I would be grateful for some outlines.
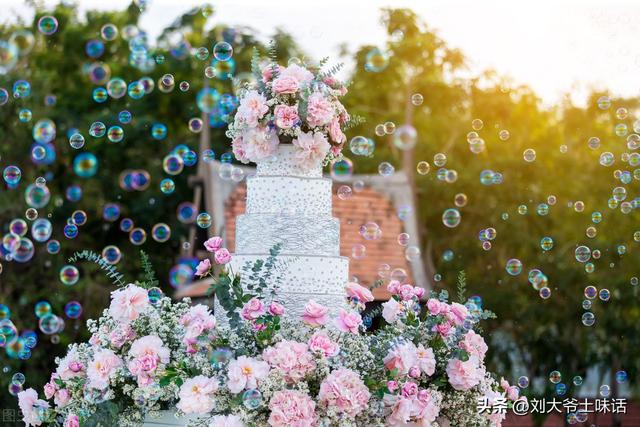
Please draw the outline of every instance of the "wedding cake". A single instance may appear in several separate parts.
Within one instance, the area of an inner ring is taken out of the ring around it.
[[[332,179],[322,177],[322,165],[310,169],[302,168],[294,160],[295,146],[280,143],[276,156],[257,163],[257,174],[247,179],[246,213],[237,217],[236,236],[236,253],[232,258],[231,267],[234,272],[241,274],[244,266],[269,257],[270,249],[279,244],[280,249],[274,274],[279,276],[281,285],[276,291],[278,301],[285,306],[288,316],[298,316],[303,312],[305,304],[311,299],[330,308],[333,313],[345,306],[345,285],[348,280],[348,258],[340,256],[340,221],[332,216]],[[224,310],[216,303],[217,317],[224,318]]]

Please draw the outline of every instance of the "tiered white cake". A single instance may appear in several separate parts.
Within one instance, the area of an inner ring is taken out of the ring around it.
[[[321,165],[308,172],[297,166],[294,160],[294,146],[281,144],[275,157],[257,164],[257,175],[247,178],[247,190],[246,213],[236,219],[236,251],[231,264],[234,272],[241,272],[244,264],[269,257],[269,250],[277,244],[281,245],[280,253],[277,258],[278,272],[282,280],[277,292],[278,301],[284,304],[287,316],[297,316],[301,314],[307,301],[311,299],[330,308],[334,313],[345,305],[345,285],[348,279],[348,258],[340,256],[340,232],[339,221],[332,217],[332,179],[323,178]],[[221,307],[216,303],[216,313],[222,313]]]

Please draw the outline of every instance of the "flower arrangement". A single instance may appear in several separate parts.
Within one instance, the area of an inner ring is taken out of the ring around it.
[[[19,403],[26,425],[50,424],[71,427],[90,425],[117,416],[119,426],[137,426],[160,409],[175,408],[178,415],[188,415],[192,426],[408,426],[499,426],[505,414],[477,413],[477,399],[512,401],[518,398],[518,388],[493,378],[482,363],[488,348],[481,335],[476,332],[479,321],[492,315],[469,300],[464,304],[447,302],[446,291],[425,298],[424,289],[392,280],[386,285],[393,297],[382,305],[383,326],[372,332],[365,330],[372,318],[362,315],[365,303],[374,300],[370,290],[351,282],[346,287],[349,306],[332,320],[328,308],[309,300],[301,318],[288,318],[276,295],[266,293],[260,283],[269,277],[262,273],[251,290],[243,291],[225,264],[229,257],[216,237],[205,244],[223,270],[214,277],[216,290],[227,287],[226,311],[238,316],[229,328],[218,325],[208,306],[191,304],[188,299],[174,303],[154,287],[146,289],[140,284],[128,284],[112,293],[111,304],[98,321],[87,322],[92,335],[88,343],[72,344],[44,388],[45,401],[40,399],[34,389],[19,393]],[[203,261],[198,270],[202,276],[214,276],[211,264]],[[250,271],[262,271],[254,265]]]
[[[346,139],[344,130],[358,122],[359,118],[352,120],[339,99],[347,93],[347,88],[332,75],[341,67],[335,67],[326,72],[320,70],[327,60],[323,60],[318,66],[306,67],[295,61],[285,67],[278,65],[274,59],[275,55],[261,65],[256,49],[253,56],[252,67],[256,85],[245,85],[239,94],[239,105],[233,121],[229,126],[227,135],[232,141],[232,147],[236,158],[243,163],[256,162],[267,159],[275,154],[280,143],[289,142],[295,147],[295,160],[298,166],[304,169],[311,169],[339,158]]]

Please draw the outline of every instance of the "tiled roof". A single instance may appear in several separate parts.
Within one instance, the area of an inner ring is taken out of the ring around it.
[[[369,287],[379,278],[378,272],[382,264],[388,264],[392,269],[399,268],[403,269],[407,275],[407,281],[411,283],[411,268],[404,256],[404,248],[398,244],[398,235],[403,232],[403,223],[399,218],[393,204],[387,197],[372,189],[366,188],[358,192],[354,191],[349,199],[345,200],[338,198],[335,191],[340,186],[336,184],[334,188],[333,205],[333,216],[339,218],[341,227],[341,245],[340,252],[342,256],[350,257],[350,277],[356,277],[358,282]],[[225,210],[225,233],[227,247],[233,251],[235,247],[235,232],[236,216],[245,212],[246,187],[240,184],[226,201]],[[376,222],[382,231],[381,237],[376,240],[366,240],[359,234],[360,227],[367,222]],[[364,258],[354,260],[351,255],[353,246],[361,243],[366,249]],[[384,285],[374,290],[374,296],[379,300],[386,300],[389,296]]]

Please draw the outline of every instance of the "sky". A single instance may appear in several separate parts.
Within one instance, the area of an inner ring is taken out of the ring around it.
[[[460,48],[469,60],[469,73],[476,74],[490,68],[518,83],[530,85],[549,106],[561,100],[565,93],[570,93],[575,102],[583,105],[588,88],[608,89],[616,96],[640,96],[640,51],[634,18],[640,15],[640,2],[617,0],[600,1],[550,0],[327,0],[320,1],[286,0],[268,1],[258,0],[212,0],[216,12],[212,22],[254,27],[265,41],[277,26],[289,31],[308,54],[316,59],[337,56],[337,46],[346,42],[353,50],[363,44],[382,45],[387,38],[380,22],[380,7],[410,7],[452,47]],[[140,25],[153,37],[179,15],[204,2],[189,0],[150,0]],[[20,0],[0,0],[2,11],[0,22],[11,20],[15,13],[29,20],[33,12]],[[119,9],[128,6],[129,0],[79,0],[80,9]],[[57,1],[41,0],[47,6]]]

